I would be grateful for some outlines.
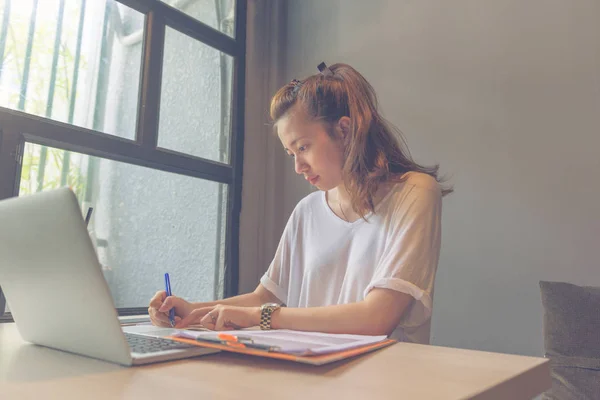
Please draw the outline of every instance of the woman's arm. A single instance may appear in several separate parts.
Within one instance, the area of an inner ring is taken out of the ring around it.
[[[183,299],[176,296],[171,296],[167,297],[165,291],[160,291],[151,299],[148,311],[152,323],[158,326],[171,326],[168,315],[171,308],[175,308],[175,320],[178,326],[183,323],[185,326],[200,321],[207,312],[220,305],[230,306],[258,308],[265,303],[272,303],[280,301],[275,296],[261,285],[259,285],[254,292],[236,296],[221,300],[210,302],[206,302],[190,303]]]
[[[279,302],[279,300],[269,291],[259,284],[257,288],[253,292],[231,297],[221,300],[210,302],[204,302],[192,303],[194,309],[209,307],[213,307],[220,304],[223,305],[250,307],[260,307],[262,304]]]
[[[389,289],[373,288],[363,301],[353,303],[320,307],[300,308],[281,308],[273,313],[271,323],[272,329],[289,329],[303,331],[314,331],[330,333],[337,333],[371,335],[389,335],[397,326],[403,313],[414,298],[410,295]]]
[[[394,330],[407,307],[413,299],[410,295],[389,289],[373,288],[363,301],[348,304],[319,307],[297,308],[291,308],[283,307],[274,312],[271,318],[271,325],[273,329],[289,329],[303,331],[314,331],[328,333],[361,334],[366,335],[388,335]],[[220,304],[194,310],[190,315],[177,324],[177,328],[183,328],[188,325],[197,322],[200,317],[200,323],[210,329],[219,330],[256,326],[260,324],[260,307],[256,306],[246,307]],[[258,291],[267,290],[259,285]]]

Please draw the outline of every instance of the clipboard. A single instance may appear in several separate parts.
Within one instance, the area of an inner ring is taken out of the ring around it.
[[[289,361],[318,366],[350,358],[380,349],[392,345],[398,342],[392,339],[387,339],[376,343],[331,353],[314,355],[298,355],[268,351],[237,345],[231,345],[220,343],[170,336],[169,339],[196,346],[212,348],[235,353]]]

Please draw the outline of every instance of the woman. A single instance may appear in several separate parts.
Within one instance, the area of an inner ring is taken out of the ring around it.
[[[264,329],[287,329],[351,334],[386,335],[399,340],[428,344],[434,283],[440,248],[441,196],[452,191],[441,189],[436,167],[428,168],[416,164],[403,150],[391,127],[378,113],[376,96],[372,87],[356,70],[346,64],[336,64],[328,68],[323,62],[319,67],[320,72],[302,81],[294,80],[280,89],[271,101],[271,114],[276,132],[287,154],[294,159],[295,171],[320,190],[309,195],[299,202],[288,221],[272,263],[254,292],[210,303],[191,303],[160,290],[151,301],[148,314],[155,325],[169,326],[168,312],[175,308],[177,329],[198,322],[213,330],[234,329],[260,325]]]

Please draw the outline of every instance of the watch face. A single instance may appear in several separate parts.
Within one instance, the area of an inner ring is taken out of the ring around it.
[[[266,303],[261,307],[266,308],[270,308],[279,307],[280,305],[276,303]]]

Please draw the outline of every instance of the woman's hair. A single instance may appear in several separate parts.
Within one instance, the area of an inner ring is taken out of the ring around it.
[[[420,165],[413,161],[405,145],[400,131],[388,122],[379,114],[376,95],[374,89],[361,74],[349,65],[338,63],[327,68],[323,62],[319,67],[320,72],[301,81],[295,79],[278,90],[271,101],[270,116],[275,123],[297,104],[301,105],[309,118],[323,122],[330,136],[335,139],[335,132],[333,128],[340,118],[346,116],[351,120],[349,131],[344,140],[344,155],[343,174],[344,184],[350,195],[353,209],[364,218],[367,213],[374,211],[373,195],[382,183],[392,179],[397,179],[403,174],[410,171],[423,172],[435,178],[439,182],[443,181],[438,176],[438,165],[428,167]],[[452,188],[442,188],[442,195],[452,192]]]

